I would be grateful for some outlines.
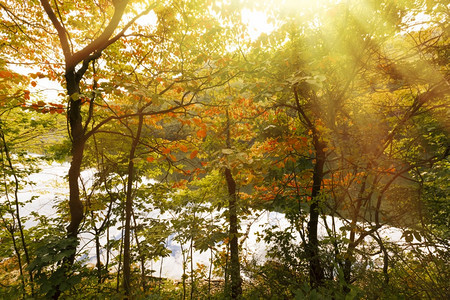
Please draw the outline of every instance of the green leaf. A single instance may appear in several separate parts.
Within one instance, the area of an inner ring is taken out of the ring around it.
[[[71,101],[72,100],[75,101],[79,100],[80,96],[81,95],[77,92],[73,94],[70,96]]]

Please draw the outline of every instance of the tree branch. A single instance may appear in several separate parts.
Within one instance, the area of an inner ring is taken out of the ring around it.
[[[41,3],[44,9],[51,21],[57,31],[58,35],[64,55],[66,64],[66,67],[72,56],[72,55],[68,39],[67,38],[65,29],[59,21],[50,4],[48,0],[40,0]]]
[[[126,7],[128,3],[128,0],[123,0],[121,1],[114,1],[114,13],[110,21],[100,36],[93,41],[89,44],[79,51],[75,53],[66,61],[66,65],[67,69],[74,69],[77,64],[89,57],[89,55],[95,52],[100,51],[104,49],[113,42],[108,43],[109,39],[118,25],[121,19]],[[43,1],[48,1],[46,0],[40,0]]]
[[[194,103],[190,103],[183,105],[174,107],[159,111],[154,111],[138,113],[133,113],[120,116],[116,115],[117,116],[111,116],[103,120],[84,136],[87,139],[94,134],[104,125],[110,121],[115,120],[121,120],[127,118],[134,117],[142,115],[144,116],[148,116],[162,114],[173,112],[178,109],[185,108],[189,106],[194,105]]]

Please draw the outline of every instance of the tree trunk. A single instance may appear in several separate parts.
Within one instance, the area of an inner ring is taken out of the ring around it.
[[[2,153],[4,149],[4,151],[8,165],[10,169],[14,179],[14,194],[15,212],[15,216],[17,220],[17,223],[24,252],[27,265],[28,267],[30,264],[30,260],[29,255],[22,224],[20,215],[19,198],[18,194],[19,190],[19,180],[16,174],[16,172],[13,166],[9,151],[3,131],[0,120],[0,135],[3,145]],[[31,269],[28,270],[31,288],[32,296],[34,296],[34,291],[33,274]],[[18,259],[20,271],[23,278],[22,270],[22,266],[20,257],[20,253],[16,253],[18,254]],[[13,240],[15,250],[16,246],[13,227],[13,224],[11,233]],[[23,283],[24,279],[22,278]],[[14,215],[13,218],[14,221]],[[24,287],[25,290],[25,284]]]
[[[74,263],[78,241],[78,230],[84,216],[84,210],[79,191],[79,179],[85,144],[85,136],[82,123],[81,108],[82,103],[78,96],[80,91],[79,84],[79,80],[74,69],[68,69],[65,74],[66,82],[66,87],[69,98],[68,118],[70,131],[70,136],[72,140],[72,150],[71,148],[72,159],[68,175],[69,187],[69,202],[70,222],[67,228],[67,239],[71,241],[65,250],[69,250],[69,254],[63,259],[63,263],[61,267],[67,273]],[[59,285],[55,287],[55,292],[52,299],[58,299],[61,293]]]
[[[229,168],[225,168],[225,176],[227,184],[229,196],[229,222],[230,254],[231,258],[230,265],[231,287],[231,295],[232,299],[237,299],[242,293],[242,280],[240,274],[239,250],[238,241],[238,227],[237,206],[236,183],[233,177]]]
[[[230,259],[231,294],[232,299],[236,299],[240,297],[242,293],[242,280],[240,274],[239,249],[238,240],[238,211],[237,202],[236,183],[233,177],[230,169],[226,167],[224,172],[226,181],[227,183],[229,199],[229,227]],[[231,148],[230,119],[228,110],[227,108],[226,113],[227,122],[226,127],[226,144],[227,148]]]
[[[193,248],[193,237],[191,237],[190,245],[189,248],[190,246],[189,252],[190,250],[190,265],[191,273],[190,275],[191,283],[190,300],[192,300],[195,292],[195,280],[194,276],[195,276],[194,271],[194,267]],[[195,212],[194,214],[194,221],[195,219]]]
[[[351,283],[351,271],[353,259],[353,254],[356,248],[357,244],[356,239],[357,225],[358,217],[360,213],[363,202],[363,196],[366,190],[366,186],[368,178],[365,174],[356,200],[356,204],[353,211],[352,216],[350,227],[350,233],[348,246],[347,251],[345,254],[345,258],[343,268],[343,272],[344,280],[346,284],[344,287],[344,292],[346,293],[350,292],[349,286]],[[370,169],[370,163],[367,167],[367,169]]]
[[[96,261],[97,275],[97,281],[99,285],[102,283],[102,270],[100,254],[100,246],[99,233],[96,229],[95,231],[95,243],[96,257],[97,263]]]
[[[183,243],[181,242],[180,241],[180,245],[182,257],[182,266],[183,270],[182,279],[182,285],[183,289],[182,300],[185,300],[186,298],[186,279],[187,275],[186,274],[186,270],[187,264],[185,254],[183,247]]]
[[[140,113],[138,127],[136,135],[133,140],[129,155],[128,174],[126,195],[125,212],[124,254],[123,267],[123,285],[125,293],[127,300],[130,293],[131,287],[130,283],[131,271],[131,254],[130,252],[131,220],[133,213],[133,206],[132,187],[134,180],[134,161],[136,149],[139,142],[142,128],[143,120],[143,115]]]
[[[119,292],[120,284],[120,274],[122,267],[123,256],[124,238],[124,219],[122,214],[122,230],[120,247],[119,252],[119,260],[117,269],[116,280],[116,290],[117,294]]]
[[[85,137],[82,123],[81,108],[81,99],[77,99],[80,91],[79,82],[76,78],[75,70],[68,70],[66,74],[67,92],[70,97],[69,104],[70,104],[68,113],[69,117],[70,132],[72,140],[72,159],[69,171],[69,205],[71,221],[67,228],[67,237],[76,240],[72,245],[72,252],[69,257],[68,261],[70,266],[73,264],[75,256],[75,252],[78,240],[78,232],[79,226],[84,216],[83,206],[79,192],[79,179],[85,144]]]
[[[307,227],[308,231],[308,242],[306,245],[306,252],[309,263],[310,284],[312,288],[315,288],[322,285],[324,280],[324,271],[322,266],[321,266],[319,254],[319,245],[317,233],[318,231],[318,223],[320,212],[320,200],[319,196],[324,174],[325,152],[326,143],[320,140],[320,137],[316,127],[305,113],[300,103],[300,100],[297,88],[294,88],[294,94],[297,112],[300,121],[304,122],[313,135],[313,147],[314,145],[316,155],[313,173],[313,183],[311,195],[310,216]]]
[[[143,252],[143,250],[137,234],[135,234],[135,239],[140,262],[141,264],[141,282],[142,290],[145,294],[146,289],[147,291],[146,282],[146,277],[145,258]],[[134,227],[137,228],[137,223],[135,214],[132,211],[133,221]]]
[[[310,284],[313,289],[323,284],[324,276],[324,271],[322,266],[321,266],[319,254],[318,232],[319,208],[319,203],[320,199],[318,197],[320,193],[321,185],[323,178],[323,172],[325,160],[324,143],[316,141],[314,145],[316,152],[316,160],[313,173],[313,184],[311,196],[310,214],[310,218],[308,222],[308,242],[306,250],[309,262],[309,266]]]

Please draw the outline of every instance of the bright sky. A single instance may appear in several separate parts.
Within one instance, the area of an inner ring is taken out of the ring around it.
[[[250,10],[245,8],[241,11],[242,15],[242,22],[248,26],[248,31],[251,38],[253,40],[257,39],[262,33],[269,34],[275,29],[274,25],[269,23],[267,15],[264,12],[256,10]],[[144,16],[138,19],[136,23],[142,26],[156,26],[157,21],[157,17],[154,11],[152,11]]]
[[[252,40],[256,40],[262,33],[269,34],[275,29],[274,25],[269,23],[267,15],[263,12],[254,10],[242,9],[242,20],[244,24],[247,24],[249,34]]]

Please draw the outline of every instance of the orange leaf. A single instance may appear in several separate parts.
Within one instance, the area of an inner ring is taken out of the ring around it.
[[[197,125],[198,125],[202,124],[202,120],[201,119],[196,117],[196,118],[193,119],[194,123]]]
[[[34,87],[36,87],[37,83],[35,81],[31,81],[31,85]]]
[[[200,129],[200,130],[196,132],[198,133],[196,133],[198,138],[202,138],[206,137],[207,131],[206,133],[206,129]]]
[[[196,151],[195,149],[190,155],[190,159],[192,159],[196,157],[198,153],[197,149]]]
[[[13,77],[13,76],[12,72],[8,71],[5,71],[1,70],[0,73],[0,78],[8,78]]]
[[[163,154],[168,154],[172,151],[168,148],[163,148],[162,151]]]
[[[183,152],[187,152],[188,150],[186,146],[182,144],[180,146],[179,144],[179,149]]]
[[[152,157],[148,157],[145,159],[149,162],[153,162],[154,160],[154,158]]]

